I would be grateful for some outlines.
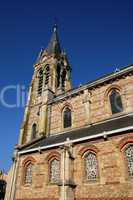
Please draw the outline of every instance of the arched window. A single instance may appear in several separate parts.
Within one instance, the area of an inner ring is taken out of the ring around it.
[[[71,109],[67,107],[66,107],[63,114],[63,122],[64,128],[71,127],[72,123],[71,120],[72,122],[71,115]]]
[[[123,111],[123,108],[122,101],[120,93],[116,90],[112,90],[112,91],[109,97],[111,106],[112,114],[118,113]]]
[[[50,182],[53,183],[57,183],[59,180],[60,175],[59,164],[59,160],[57,160],[56,158],[51,161],[50,162]]]
[[[128,167],[128,173],[130,177],[133,177],[133,144],[130,145],[126,148],[125,153],[126,158]]]
[[[34,123],[32,126],[32,139],[35,139],[37,135],[37,125]]]
[[[42,94],[43,80],[43,71],[44,70],[40,69],[38,77],[38,95],[41,95]]]
[[[25,182],[24,180],[25,184],[32,184],[32,174],[33,166],[31,162],[30,162],[26,165],[25,170]]]
[[[85,166],[85,171],[86,179],[89,181],[96,181],[98,177],[98,164],[97,159],[95,154],[91,152],[87,152],[89,153],[85,154],[84,158]]]

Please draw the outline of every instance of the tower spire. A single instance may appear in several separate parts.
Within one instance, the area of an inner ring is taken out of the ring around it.
[[[61,49],[59,40],[58,35],[57,24],[55,24],[53,28],[53,30],[50,42],[49,42],[47,50],[48,52],[48,54],[52,54],[59,55],[61,53]]]

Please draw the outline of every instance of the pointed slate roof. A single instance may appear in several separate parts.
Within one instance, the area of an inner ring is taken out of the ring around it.
[[[57,54],[57,55],[61,53],[61,49],[58,37],[57,25],[54,25],[52,36],[47,49],[48,54]]]

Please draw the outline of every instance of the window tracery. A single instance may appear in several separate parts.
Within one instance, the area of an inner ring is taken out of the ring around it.
[[[50,182],[53,183],[57,183],[59,180],[60,175],[59,168],[59,160],[55,159],[53,159],[50,163]]]
[[[127,149],[126,147],[125,154],[127,162],[128,172],[128,173],[130,177],[133,177],[133,145],[129,145]]]
[[[88,152],[84,157],[85,165],[85,169],[86,177],[88,181],[93,181],[97,180],[98,176],[98,164],[97,159],[95,154],[91,152]]]
[[[32,170],[33,166],[31,162],[28,164],[27,165],[25,169],[25,184],[32,184]]]

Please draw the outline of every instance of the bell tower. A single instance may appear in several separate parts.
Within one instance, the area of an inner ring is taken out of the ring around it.
[[[25,110],[24,118],[21,129],[20,130],[20,134],[19,145],[24,144],[44,135],[46,137],[49,131],[48,128],[49,127],[48,123],[48,108],[49,110],[48,103],[50,99],[51,101],[54,97],[59,95],[71,89],[71,68],[68,61],[66,53],[62,50],[60,44],[58,36],[57,24],[53,28],[52,35],[49,43],[47,48],[41,50],[39,54],[36,62],[34,66],[34,71],[33,76],[30,87],[29,92],[27,104]]]
[[[57,26],[55,25],[53,29],[52,36],[47,48],[45,49],[41,49],[41,53],[40,51],[37,61],[37,62],[35,65],[35,69],[40,70],[38,76],[41,76],[43,80],[43,89],[49,89],[57,95],[60,93],[66,92],[66,91],[71,89],[71,81],[70,76],[71,72],[71,68],[68,61],[66,53],[61,49],[57,31]]]

